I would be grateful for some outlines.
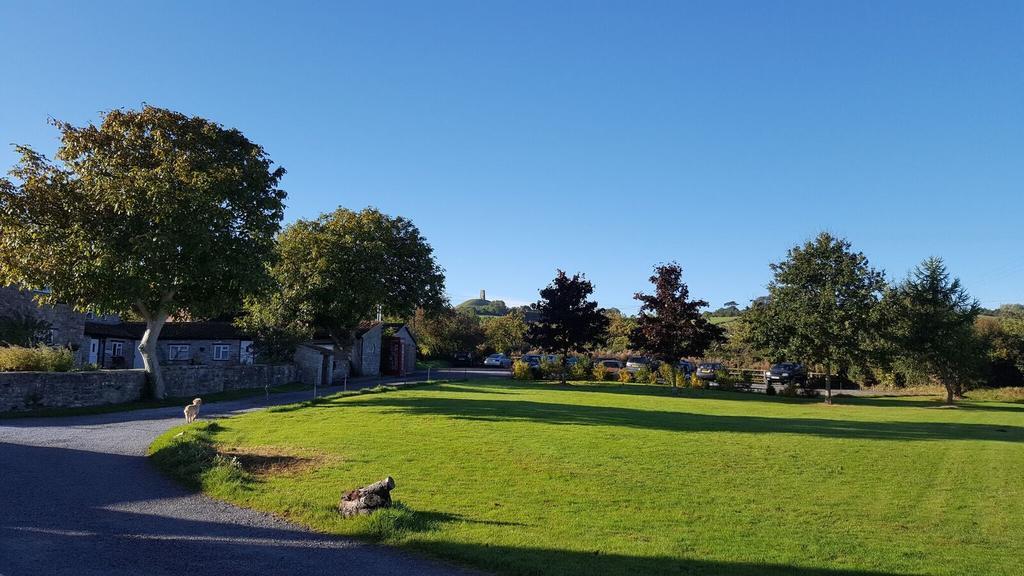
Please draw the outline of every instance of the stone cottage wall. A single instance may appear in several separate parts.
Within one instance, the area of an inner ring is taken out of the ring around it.
[[[299,381],[298,371],[294,364],[263,365],[256,364],[233,366],[162,366],[166,392],[169,397],[191,397],[214,393],[243,389],[261,389],[279,386]]]
[[[0,372],[0,412],[49,408],[86,407],[131,402],[141,399],[145,385],[145,373],[141,370],[103,370],[87,372]]]

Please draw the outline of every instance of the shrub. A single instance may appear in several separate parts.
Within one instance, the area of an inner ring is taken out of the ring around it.
[[[658,369],[658,376],[668,385],[672,387],[673,383],[682,387],[685,387],[685,383],[680,382],[680,376],[677,371],[675,381],[673,381],[673,372],[672,365],[668,363],[662,363]]]
[[[695,389],[699,389],[704,387],[704,381],[697,377],[696,372],[690,374],[689,381],[690,379],[690,386]]]
[[[569,368],[569,379],[579,381],[591,379],[592,378],[593,372],[593,363],[588,359],[580,359]]]
[[[652,372],[646,365],[642,366],[635,372],[634,377],[637,382],[644,383],[650,383]]]
[[[561,375],[561,364],[557,362],[550,362],[545,359],[540,362],[539,370],[538,370],[540,378],[545,379],[560,379]]]
[[[623,369],[618,372],[618,381],[621,383],[629,383],[633,382],[633,374],[627,370]]]
[[[594,380],[599,381],[604,381],[608,379],[609,373],[608,369],[604,364],[599,362],[593,366],[591,374]]]
[[[528,380],[532,379],[532,372],[528,364],[520,360],[516,360],[513,364],[512,373],[514,379],[521,380]]]
[[[13,346],[0,348],[0,371],[33,371],[60,372],[72,370],[74,363],[74,356],[71,350],[67,348],[58,348],[41,345],[34,347]]]
[[[719,370],[715,377],[715,381],[718,385],[719,389],[724,390],[733,390],[738,379],[724,370]]]
[[[766,392],[765,390],[766,395],[773,396],[777,394],[777,393],[774,387],[771,383],[766,383]]]

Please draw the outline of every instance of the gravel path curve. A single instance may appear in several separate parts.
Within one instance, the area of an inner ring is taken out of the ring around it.
[[[80,576],[156,575],[223,576],[249,574],[282,575],[350,574],[355,575],[437,575],[470,574],[465,570],[389,548],[326,536],[262,513],[243,509],[188,491],[161,475],[145,456],[148,445],[158,434],[183,421],[180,407],[95,415],[53,418],[0,420],[0,576],[57,575]],[[287,403],[309,398],[309,391],[249,399],[203,405],[202,418],[221,417],[274,404]]]

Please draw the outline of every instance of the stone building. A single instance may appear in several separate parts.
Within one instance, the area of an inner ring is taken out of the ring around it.
[[[35,300],[36,295],[45,295],[45,291],[28,290],[13,286],[0,287],[0,323],[22,323],[27,319],[35,319],[39,324],[39,330],[33,337],[31,343],[42,343],[50,345],[67,347],[75,351],[77,363],[83,364],[88,360],[88,340],[84,333],[85,322],[100,324],[117,324],[121,320],[116,316],[106,316],[77,312],[69,306],[61,304],[40,306]]]

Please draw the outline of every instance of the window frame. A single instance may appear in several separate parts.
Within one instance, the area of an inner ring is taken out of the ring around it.
[[[186,361],[191,360],[191,344],[167,344],[167,351],[168,361]],[[184,351],[184,357],[180,354]]]
[[[216,343],[211,345],[212,350],[211,359],[214,361],[226,361],[230,360],[231,354],[231,344]],[[223,350],[223,356],[219,353]]]

